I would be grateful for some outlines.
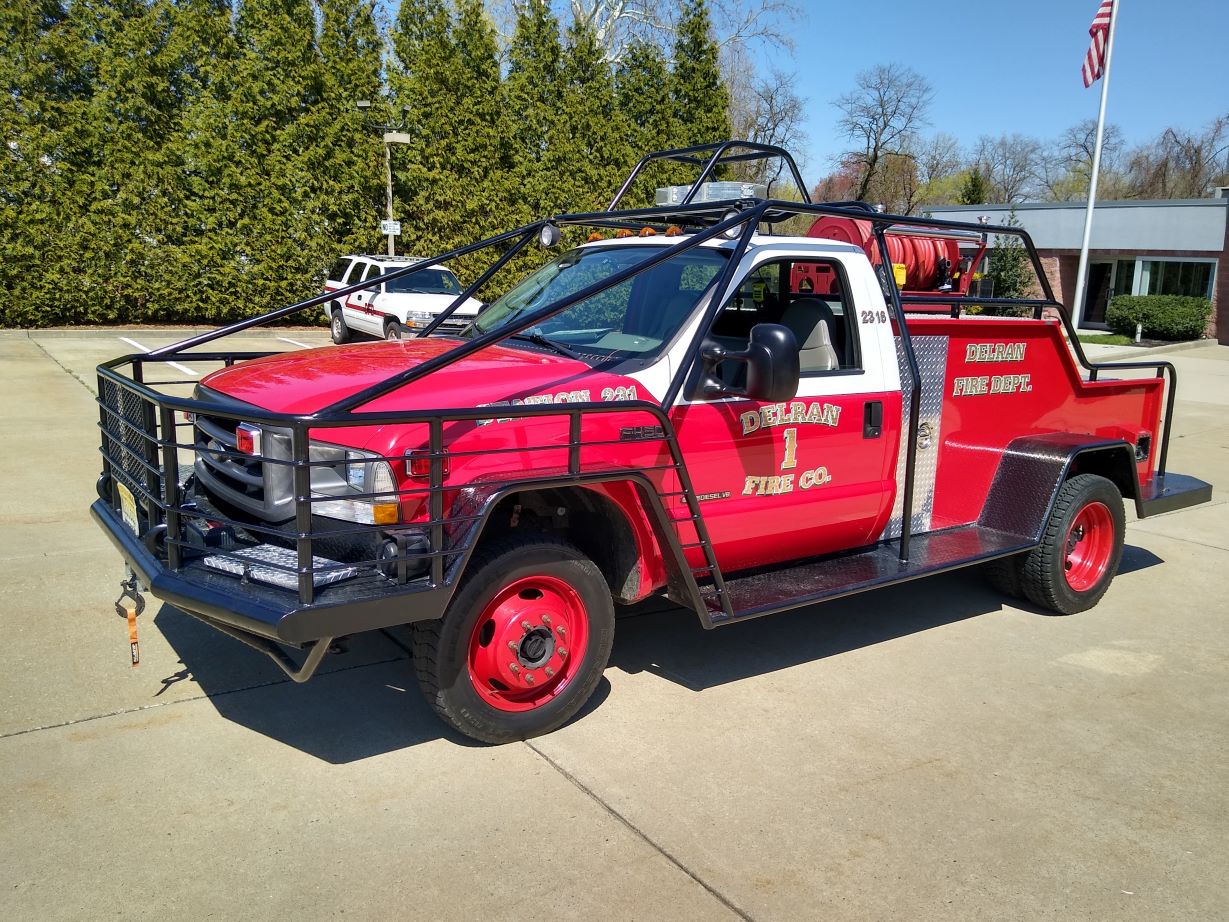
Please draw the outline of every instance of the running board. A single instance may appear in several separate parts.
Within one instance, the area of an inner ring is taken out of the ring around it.
[[[732,616],[724,616],[720,593],[712,587],[704,587],[709,626],[722,625],[834,599],[1026,551],[1037,544],[1032,538],[975,525],[914,536],[910,547],[910,560],[900,562],[898,542],[884,542],[860,552],[805,561],[787,567],[726,578],[725,590]]]

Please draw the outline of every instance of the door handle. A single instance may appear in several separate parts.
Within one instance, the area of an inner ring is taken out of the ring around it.
[[[865,439],[879,438],[882,432],[883,418],[883,405],[881,400],[867,401],[864,407],[864,429],[863,434]]]

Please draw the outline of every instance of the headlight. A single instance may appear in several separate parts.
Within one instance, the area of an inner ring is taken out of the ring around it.
[[[399,521],[399,500],[396,480],[388,462],[371,453],[313,441],[309,444],[310,478],[313,500],[313,514],[365,524],[392,525]]]
[[[428,311],[409,311],[407,314],[407,325],[415,327],[423,327],[430,323],[436,316],[434,313]]]

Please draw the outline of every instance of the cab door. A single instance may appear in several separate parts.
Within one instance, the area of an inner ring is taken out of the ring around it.
[[[867,545],[882,531],[894,497],[900,397],[895,359],[888,368],[881,346],[892,339],[886,311],[858,314],[843,264],[833,259],[770,258],[771,253],[754,267],[714,321],[708,335],[730,351],[744,349],[752,327],[758,323],[779,323],[792,329],[799,342],[802,374],[796,398],[777,404],[732,395],[681,402],[671,411],[681,448],[718,561],[724,570],[745,569]],[[730,386],[738,387],[746,366],[727,360],[717,370]]]
[[[350,329],[374,335],[383,336],[382,318],[373,303],[379,291],[379,285],[353,293],[347,299],[343,307],[343,315]],[[346,285],[355,285],[362,281],[369,281],[381,275],[380,265],[362,262],[356,260]]]

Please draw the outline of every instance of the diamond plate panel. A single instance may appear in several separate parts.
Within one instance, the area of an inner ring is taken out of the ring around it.
[[[925,434],[929,429],[929,441],[924,448],[919,446],[915,465],[914,498],[911,532],[916,535],[930,531],[941,434],[942,408],[946,385],[946,367],[949,337],[945,336],[919,336],[912,338],[922,384],[919,423],[919,443],[926,443]],[[912,383],[900,338],[896,336],[896,351],[903,393],[901,438],[896,475],[898,488],[891,516],[882,538],[892,539],[901,536],[903,521],[903,491],[908,443],[908,428]]]

